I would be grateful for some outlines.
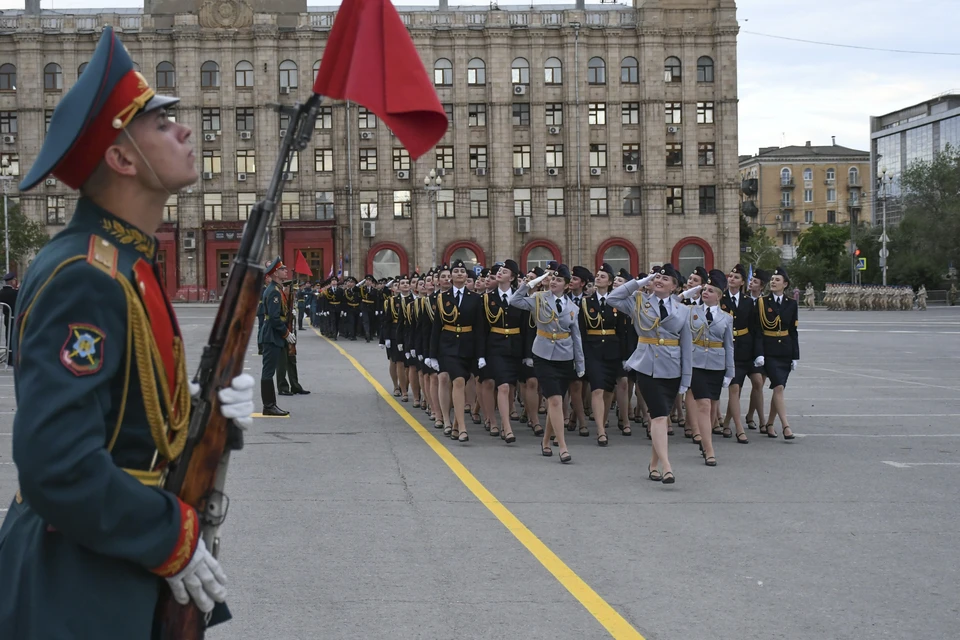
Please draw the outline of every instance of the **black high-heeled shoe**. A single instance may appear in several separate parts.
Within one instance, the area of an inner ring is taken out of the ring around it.
[[[571,462],[572,461],[572,457],[570,453],[568,452],[563,452],[559,455],[559,459],[561,463],[566,464]]]
[[[552,449],[549,447],[545,447],[541,444],[542,456],[547,457],[551,457],[553,454]]]

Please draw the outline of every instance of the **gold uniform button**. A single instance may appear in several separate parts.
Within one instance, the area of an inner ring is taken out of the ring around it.
[[[659,347],[660,346],[663,346],[665,343],[663,338],[660,338],[658,342]]]

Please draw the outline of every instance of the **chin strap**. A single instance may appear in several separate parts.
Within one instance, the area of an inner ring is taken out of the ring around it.
[[[155,170],[147,159],[134,139],[129,133],[125,127],[122,131],[133,146],[140,157],[153,176],[157,184],[168,194],[168,198],[174,194],[163,184]]]

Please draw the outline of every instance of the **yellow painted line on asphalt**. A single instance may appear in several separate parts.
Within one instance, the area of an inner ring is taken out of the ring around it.
[[[351,363],[379,394],[442,460],[466,487],[588,611],[616,640],[645,640],[643,636],[535,535],[509,510],[428,430],[401,405],[356,359],[336,343],[324,337],[314,328],[314,333],[323,338]]]

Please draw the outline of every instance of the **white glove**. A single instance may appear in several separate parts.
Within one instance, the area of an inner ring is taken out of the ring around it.
[[[384,349],[388,346],[380,342],[379,347],[382,349]]]
[[[256,382],[250,374],[241,374],[233,379],[230,386],[219,390],[218,397],[221,404],[220,409],[222,415],[231,420],[240,428],[244,430],[252,426],[253,422],[251,415],[254,411],[253,390]]]
[[[385,346],[386,348],[390,348],[391,346],[391,340],[387,339],[386,341],[385,339]]]
[[[625,360],[623,361],[622,362],[622,368],[623,370],[627,370],[627,361]]]
[[[678,394],[682,396],[685,395],[688,390],[688,387],[680,385],[679,389]]]
[[[531,358],[526,358],[522,360],[523,364],[529,367],[533,367],[533,359]]]
[[[726,389],[727,388],[729,387],[732,381],[732,377],[724,377],[723,379],[722,388]]]
[[[486,362],[485,358],[479,358],[478,361],[478,368],[482,369],[486,366]]]
[[[437,359],[433,359],[432,364],[432,368],[439,373],[440,369],[439,363]]]
[[[578,378],[582,378],[585,374],[585,371],[581,370],[577,370],[576,374]]]
[[[421,361],[424,361],[424,356],[421,354],[416,357]]]
[[[295,345],[297,341],[297,337],[295,333],[291,332],[289,332],[285,339],[288,343],[292,345]]]
[[[698,285],[687,290],[682,293],[682,299],[688,300],[693,298],[701,291],[702,287],[701,285]]]
[[[398,351],[402,351],[404,350],[403,345],[402,343],[398,343],[397,346]]]
[[[404,356],[406,359],[410,359],[410,352],[404,352]]]
[[[170,587],[173,597],[179,604],[184,605],[188,604],[191,597],[201,611],[208,613],[213,610],[215,602],[225,603],[226,595],[225,587],[226,577],[219,563],[207,550],[202,537],[198,543],[196,550],[188,565],[179,573],[166,579]]]
[[[535,278],[528,283],[528,288],[532,289],[539,285],[544,279],[550,275],[549,273],[545,273],[540,276]]]
[[[797,370],[798,366],[798,362],[797,360],[793,360],[791,363],[791,370]]]
[[[415,357],[418,355],[414,349],[411,349],[410,352],[411,355]]]
[[[760,367],[764,366],[765,362],[764,356],[758,356],[754,361],[754,366],[756,367]]]
[[[656,274],[651,274],[638,281],[639,287],[642,288],[648,285],[655,278]]]

